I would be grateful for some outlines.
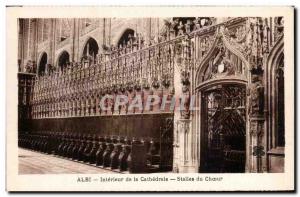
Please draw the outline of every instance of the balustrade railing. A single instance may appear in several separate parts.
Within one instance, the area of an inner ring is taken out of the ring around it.
[[[174,59],[175,43],[180,41],[182,37],[172,40],[163,42],[138,50],[134,47],[127,51],[123,50],[115,50],[108,54],[103,54],[95,60],[84,60],[79,63],[71,63],[66,67],[58,72],[53,70],[47,75],[41,76],[36,79],[31,96],[32,114],[33,118],[55,117],[97,115],[98,106],[94,106],[99,103],[100,97],[108,94],[112,95],[135,91],[139,92],[143,89],[147,89],[153,86],[158,85],[167,88],[173,85]]]
[[[32,118],[59,117],[83,116],[107,114],[107,112],[103,113],[99,107],[101,98],[106,95],[115,95],[122,94],[134,96],[142,91],[151,88],[159,88],[169,89],[174,87],[174,67],[177,56],[180,54],[183,60],[188,59],[189,63],[199,61],[203,58],[213,43],[216,31],[219,26],[231,25],[235,27],[237,23],[246,23],[247,18],[234,18],[223,23],[202,27],[183,35],[168,30],[165,35],[159,42],[146,47],[144,46],[139,38],[132,39],[129,43],[118,48],[113,47],[104,53],[100,54],[96,57],[86,57],[80,62],[74,63],[70,63],[61,70],[49,69],[48,74],[36,78],[30,97],[31,113]],[[188,47],[187,39],[192,41]],[[248,32],[244,31],[240,33],[246,34]],[[240,32],[233,32],[236,34]],[[235,42],[234,39],[231,43]]]

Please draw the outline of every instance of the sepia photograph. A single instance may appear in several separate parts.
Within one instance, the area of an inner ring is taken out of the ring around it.
[[[261,16],[238,16],[225,15],[219,16],[211,11],[211,17],[206,13],[197,12],[197,7],[189,7],[195,12],[177,13],[175,8],[166,8],[169,15],[137,15],[136,17],[112,14],[75,16],[71,14],[57,17],[55,11],[51,14],[33,16],[18,14],[14,15],[16,42],[13,63],[15,67],[10,75],[17,88],[12,97],[16,100],[14,130],[6,130],[15,133],[14,138],[8,135],[7,146],[15,146],[9,157],[14,157],[14,176],[29,176],[40,177],[73,175],[75,184],[91,182],[100,185],[104,182],[118,182],[122,184],[157,183],[178,185],[182,182],[214,182],[213,189],[218,190],[216,183],[226,181],[226,176],[269,176],[289,175],[289,184],[293,186],[294,143],[293,78],[293,63],[293,36],[291,26],[293,19],[293,7],[284,7],[283,11]],[[119,190],[132,190],[126,187]],[[28,10],[34,10],[39,8],[32,7]],[[264,10],[273,10],[266,6]],[[57,190],[54,188],[40,190]]]

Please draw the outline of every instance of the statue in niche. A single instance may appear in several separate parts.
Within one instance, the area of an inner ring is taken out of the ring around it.
[[[249,87],[248,92],[249,100],[250,98],[248,112],[251,115],[261,115],[263,112],[264,102],[263,104],[264,94],[264,89],[263,85],[261,81],[257,75],[253,75],[255,76],[252,76],[252,82]]]
[[[189,58],[190,54],[191,42],[190,38],[188,34],[185,34],[185,36],[182,42],[183,51],[183,55],[185,58]]]
[[[194,30],[199,30],[201,28],[200,19],[198,16],[193,22],[194,23],[194,27],[193,30],[196,31]]]
[[[208,39],[209,38],[205,37],[201,39],[200,46],[200,53],[202,58],[208,50],[209,47],[208,44],[209,46]]]
[[[190,117],[190,91],[188,86],[184,85],[182,88],[183,97],[181,98],[180,99],[180,113],[181,119],[189,119]]]
[[[182,22],[181,20],[178,26],[178,32],[177,36],[180,36],[184,34],[184,24],[183,26]]]
[[[162,42],[168,40],[170,30],[172,27],[171,28],[172,24],[172,23],[167,20],[164,20],[164,24],[163,29],[161,32],[161,40]]]
[[[176,34],[176,30],[179,23],[179,19],[175,19],[171,21],[170,28],[170,34],[171,38],[174,38]]]
[[[185,27],[185,33],[189,34],[191,31],[191,29],[192,25],[190,20],[187,20],[186,24],[184,25]]]
[[[190,72],[187,70],[182,70],[180,74],[181,76],[181,82],[183,86],[189,86],[190,84]]]

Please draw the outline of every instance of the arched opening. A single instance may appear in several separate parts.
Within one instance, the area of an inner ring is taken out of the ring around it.
[[[83,59],[88,59],[94,61],[95,61],[99,50],[99,47],[96,40],[92,38],[89,38],[84,47],[84,48],[82,56]]]
[[[200,133],[200,166],[199,171],[206,173],[241,173],[245,172],[246,166],[246,142],[247,118],[246,113],[247,109],[246,102],[246,95],[248,72],[247,62],[239,55],[235,53],[221,39],[215,41],[214,46],[208,53],[200,65],[196,75],[198,96],[200,108],[196,116],[196,126]]]
[[[45,74],[47,61],[47,53],[44,52],[41,57],[38,68],[38,75],[41,76]]]
[[[284,147],[285,145],[285,116],[284,109],[285,111],[284,98],[284,57],[283,53],[282,53],[278,62],[277,65],[275,72],[276,81],[275,88],[276,92],[275,103],[275,109],[276,118],[275,122],[276,126],[276,146],[280,147]]]
[[[285,87],[284,82],[285,78],[284,67],[284,51],[283,36],[274,46],[273,50],[271,50],[268,59],[267,80],[266,82],[268,90],[268,108],[269,112],[268,121],[268,139],[269,145],[267,154],[268,156],[268,172],[284,172],[285,168],[285,106],[284,100],[285,94]]]
[[[201,91],[201,114],[200,118],[201,128],[200,168],[200,172],[209,173],[240,173],[245,172],[246,159],[246,87],[244,84],[232,83],[227,84],[221,83],[222,84],[211,86]]]
[[[63,51],[60,55],[58,59],[58,65],[61,70],[62,70],[67,67],[68,62],[69,64],[70,58],[69,53],[67,51]]]
[[[120,38],[117,45],[118,46],[122,45],[123,46],[129,42],[127,41],[130,41],[133,37],[135,32],[133,31],[135,30],[130,29],[126,29]]]
[[[229,78],[233,77],[238,78],[245,80],[248,78],[248,70],[246,62],[236,54],[229,49],[225,46],[224,42],[220,40],[214,43],[216,47],[211,49],[207,57],[202,61],[204,61],[199,67],[196,78],[198,84],[206,83],[208,81],[220,78]]]

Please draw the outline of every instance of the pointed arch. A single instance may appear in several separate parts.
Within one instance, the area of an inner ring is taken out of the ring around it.
[[[99,52],[99,46],[97,40],[92,37],[88,37],[86,40],[84,45],[83,46],[81,54],[81,58],[87,58],[88,56],[93,57],[94,61],[96,59],[97,55]]]
[[[45,74],[46,70],[46,66],[48,61],[48,57],[46,52],[42,52],[39,59],[38,66],[38,76],[41,76]]]
[[[117,38],[117,46],[124,45],[124,43],[126,44],[130,39],[130,37],[133,37],[135,33],[135,31],[134,30],[130,28],[126,28],[120,35],[118,40]]]
[[[279,147],[284,147],[284,99],[284,83],[284,41],[282,36],[276,43],[270,52],[267,61],[266,75],[266,79],[265,83],[267,88],[267,106],[270,116],[268,117],[268,121],[269,139],[270,149],[275,149]]]
[[[208,51],[207,53],[197,67],[195,78],[196,84],[196,86],[203,82],[202,78],[206,71],[209,67],[209,61],[210,61],[215,57],[218,52],[220,44],[221,45],[223,45],[226,50],[227,50],[238,58],[243,65],[244,67],[243,69],[246,71],[245,76],[247,77],[249,69],[249,63],[241,52],[233,47],[226,39],[222,32],[221,34],[219,29],[215,37],[216,37],[211,47]]]
[[[61,52],[58,56],[57,63],[57,67],[58,65],[59,69],[62,69],[67,66],[67,65],[70,61],[70,57],[69,53],[65,50]]]

